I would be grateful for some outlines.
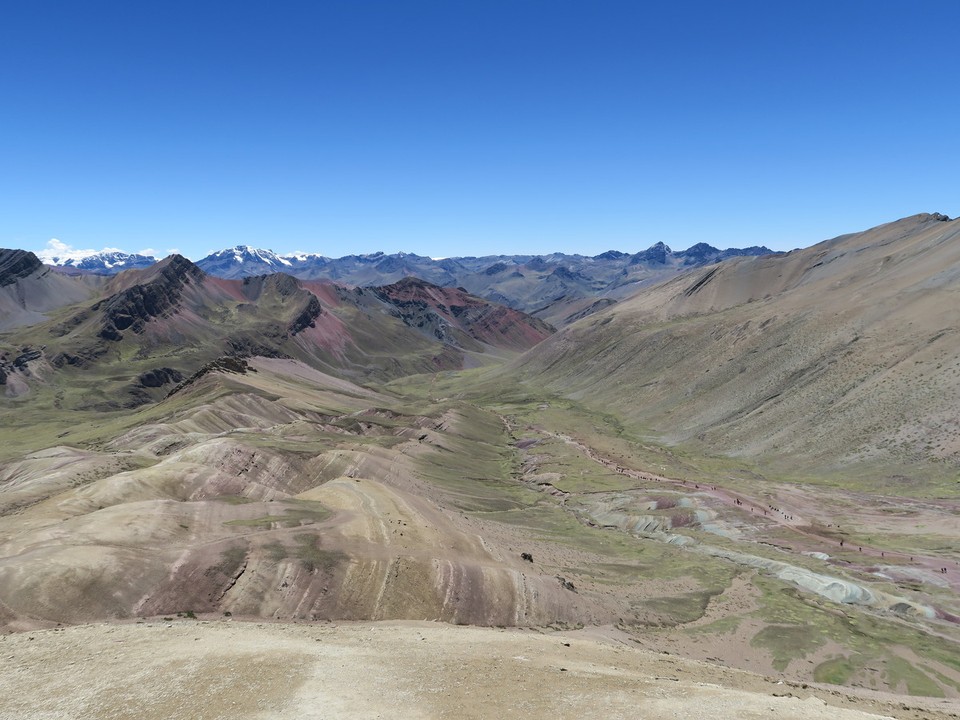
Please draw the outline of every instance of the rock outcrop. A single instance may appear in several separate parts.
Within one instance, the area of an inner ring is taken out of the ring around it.
[[[0,287],[4,287],[43,269],[43,265],[33,252],[15,249],[0,249]]]
[[[148,283],[135,285],[94,305],[92,310],[104,312],[104,321],[98,337],[110,341],[120,341],[123,337],[123,331],[128,330],[139,335],[150,320],[163,316],[177,306],[184,287],[190,282],[202,280],[204,273],[189,260],[179,255],[173,255],[161,264],[159,271]]]

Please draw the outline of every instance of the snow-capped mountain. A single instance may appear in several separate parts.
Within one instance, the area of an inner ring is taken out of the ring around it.
[[[294,264],[303,264],[312,263],[321,265],[328,263],[330,259],[324,256],[314,253],[294,252],[279,256],[280,257],[289,260]]]
[[[211,254],[198,261],[196,265],[209,274],[230,279],[281,272],[290,273],[299,262],[294,258],[283,257],[270,250],[254,248],[246,245],[240,245],[233,248],[222,250]]]
[[[699,243],[685,251],[674,251],[664,243],[658,242],[645,250],[631,254],[613,250],[591,257],[577,254],[471,256],[437,259],[404,252],[357,254],[333,259],[317,254],[298,252],[281,255],[269,250],[242,245],[212,253],[195,264],[210,275],[228,279],[283,273],[308,281],[327,280],[346,285],[363,287],[384,286],[412,276],[441,287],[461,288],[475,295],[533,314],[558,326],[566,324],[629,296],[643,288],[695,267],[714,264],[736,256],[769,254],[770,250],[765,247],[719,249],[705,243]],[[104,252],[78,259],[74,253],[68,265],[89,272],[114,273],[129,267],[142,267],[153,263],[153,259],[121,253]],[[130,265],[131,258],[139,258],[143,265]]]
[[[48,256],[43,258],[46,263],[54,266],[79,270],[89,273],[111,275],[129,269],[149,267],[157,262],[155,257],[134,253],[127,253],[120,251],[107,251],[81,257],[70,257]]]

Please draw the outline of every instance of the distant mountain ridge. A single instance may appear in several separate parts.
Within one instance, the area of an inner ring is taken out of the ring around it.
[[[389,254],[381,252],[345,256],[335,259],[308,253],[279,254],[270,250],[241,245],[212,253],[195,264],[207,274],[226,279],[237,279],[281,272],[303,280],[330,280],[341,284],[362,287],[385,286],[411,276],[442,287],[460,287],[475,295],[536,316],[552,325],[563,324],[568,317],[589,314],[591,308],[603,307],[631,295],[642,287],[664,280],[688,269],[720,262],[733,257],[774,254],[768,247],[718,249],[706,243],[699,243],[686,250],[674,251],[662,242],[634,254],[612,250],[593,256],[573,254],[468,256],[437,259],[404,252]],[[103,253],[69,261],[57,267],[109,275],[131,267],[147,267],[155,261],[145,256]],[[603,298],[606,302],[596,305],[597,298]]]
[[[455,274],[463,270],[493,274],[509,266],[526,265],[544,268],[548,266],[563,267],[564,263],[577,265],[613,263],[673,265],[693,266],[718,262],[733,257],[778,254],[765,246],[719,249],[701,241],[687,250],[673,251],[661,241],[645,250],[633,254],[612,250],[593,256],[574,254],[463,256],[436,259],[405,252],[390,254],[380,252],[331,258],[315,253],[278,254],[271,250],[242,245],[217,251],[195,262],[199,267],[209,274],[228,279],[247,277],[275,272],[286,272],[302,279],[335,278],[356,274],[358,267],[372,267],[385,274],[416,268],[424,268],[427,274]],[[57,268],[76,268],[97,274],[112,275],[127,269],[148,267],[159,261],[153,256],[121,252],[103,252],[77,258],[50,257],[47,264]]]
[[[373,284],[363,271],[371,268],[384,276],[399,273],[435,282],[445,276],[449,283],[464,272],[494,274],[499,266],[526,266],[583,272],[581,267],[589,266],[656,264],[686,267],[717,262],[731,257],[773,254],[771,249],[761,246],[721,250],[706,243],[698,243],[687,250],[674,251],[660,241],[645,251],[632,254],[613,250],[594,256],[559,253],[543,255],[505,255],[450,257],[438,259],[402,252],[391,254],[380,252],[331,258],[317,254],[293,253],[284,255],[244,245],[215,252],[195,263],[207,273],[227,279],[280,271],[305,279],[358,279],[357,284]]]
[[[244,358],[254,356],[293,358],[331,375],[368,380],[471,367],[525,351],[552,334],[555,328],[540,320],[453,288],[443,288],[412,277],[388,286],[364,288],[339,285],[326,280],[307,281],[279,272],[229,280],[208,274],[184,256],[172,255],[150,267],[108,276],[57,272],[28,251],[0,249],[0,396],[19,397],[41,389],[52,380],[69,384],[77,407],[100,410],[130,408],[161,400],[178,383],[221,357]]]
[[[140,269],[152,266],[158,261],[156,257],[134,253],[127,253],[120,251],[103,252],[81,257],[65,257],[53,256],[48,258],[47,264],[60,268],[73,269],[96,274],[112,275],[128,269]]]

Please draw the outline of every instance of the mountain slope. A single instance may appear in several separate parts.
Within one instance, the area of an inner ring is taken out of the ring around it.
[[[496,305],[469,294],[458,288],[444,288],[413,278],[407,278],[391,285],[374,288],[374,293],[381,299],[397,308],[400,318],[409,326],[418,328],[436,338],[467,349],[480,350],[483,344],[514,350],[525,350],[539,343],[553,332],[552,328],[542,321],[501,305]]]
[[[186,258],[174,255],[147,269],[124,272],[102,282],[101,296],[92,302],[62,308],[56,319],[23,329],[3,339],[0,348],[8,357],[0,362],[8,392],[22,395],[31,388],[60,387],[56,401],[61,407],[115,409],[160,400],[177,383],[222,356],[247,357],[255,355],[296,358],[322,371],[359,380],[385,379],[413,373],[462,368],[467,359],[474,365],[495,348],[498,356],[527,350],[553,331],[542,322],[458,291],[417,283],[419,300],[394,288],[372,291],[345,288],[328,283],[305,283],[283,273],[230,280],[210,276]],[[36,272],[52,274],[31,256],[10,256],[8,273],[11,287]],[[18,315],[23,323],[44,318],[33,309],[30,316]],[[54,274],[62,284],[75,280]],[[17,362],[27,350],[32,360]]]
[[[888,477],[919,463],[938,473],[960,466],[960,427],[955,418],[956,399],[960,396],[960,335],[956,328],[956,309],[960,300],[960,223],[938,215],[918,215],[781,256],[735,260],[676,278],[565,329],[523,358],[517,368],[523,375],[550,388],[607,405],[672,442],[698,443],[713,452],[756,459],[781,469],[802,467],[834,470],[861,462],[880,469]]]
[[[44,266],[33,253],[21,250],[0,249],[0,331],[43,321],[49,312],[91,296],[92,288],[81,280],[69,278]]]
[[[500,385],[485,406],[447,390],[475,392],[452,372],[423,377],[376,390],[325,375],[294,360],[261,357],[214,366],[161,401],[126,413],[92,413],[62,429],[33,414],[26,451],[12,454],[6,426],[0,478],[0,627],[10,630],[135,618],[149,622],[168,617],[232,620],[439,620],[455,624],[588,628],[584,633],[608,632],[629,646],[642,645],[674,665],[679,654],[762,672],[798,684],[836,675],[837,657],[850,658],[840,682],[896,690],[905,658],[921,647],[925,663],[909,679],[926,694],[956,696],[957,589],[931,572],[942,551],[908,547],[891,531],[883,531],[887,560],[875,546],[845,553],[810,515],[793,528],[752,512],[756,501],[738,491],[752,511],[738,507],[724,488],[716,493],[612,461],[633,444],[604,413],[589,413]],[[820,514],[826,498],[841,501],[849,546],[870,530],[857,530],[865,498],[827,489],[799,514]],[[953,526],[950,504],[911,503],[909,522],[938,519],[946,536]],[[803,507],[792,492],[783,507]]]

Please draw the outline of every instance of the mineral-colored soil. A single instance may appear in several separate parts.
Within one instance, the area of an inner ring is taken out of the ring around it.
[[[930,707],[956,712],[960,694],[958,602],[953,571],[939,572],[954,552],[956,499],[905,499],[767,480],[733,472],[672,471],[669,450],[651,449],[601,414],[477,373],[472,397],[461,397],[462,380],[439,373],[374,391],[318,372],[292,360],[255,358],[246,373],[212,371],[159,405],[63,436],[57,426],[36,425],[34,448],[0,464],[0,630],[14,633],[0,638],[0,717],[308,717],[441,716],[770,717],[818,717],[805,692],[822,681],[817,697],[833,704],[853,693],[891,691],[897,702],[856,706],[883,715],[930,718]]]

